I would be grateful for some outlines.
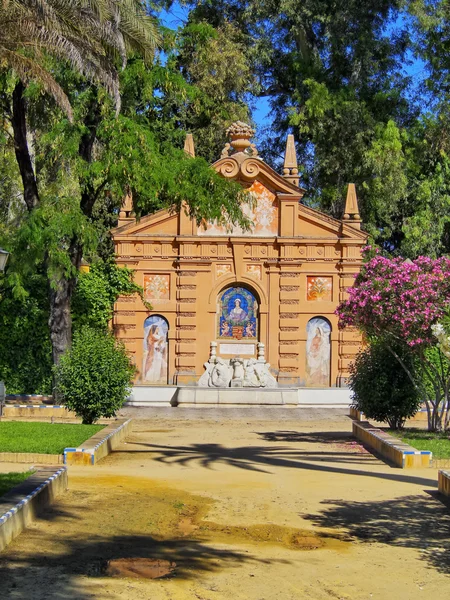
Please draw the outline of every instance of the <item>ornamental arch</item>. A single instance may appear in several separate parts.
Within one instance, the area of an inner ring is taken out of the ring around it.
[[[185,211],[162,210],[136,220],[132,212],[132,198],[127,196],[120,213],[118,227],[112,231],[117,264],[133,268],[135,282],[144,289],[144,303],[139,296],[119,297],[115,305],[113,328],[141,370],[135,385],[154,385],[156,381],[179,385],[197,385],[210,355],[211,343],[217,344],[217,354],[231,359],[235,355],[254,357],[257,343],[264,344],[265,357],[279,386],[296,387],[319,384],[331,387],[345,385],[351,364],[361,345],[360,332],[348,328],[339,332],[335,312],[338,305],[344,299],[362,265],[361,250],[367,243],[367,236],[362,230],[354,184],[349,184],[343,219],[336,219],[306,206],[302,201],[304,191],[300,185],[293,137],[288,137],[283,174],[278,173],[258,157],[257,150],[250,140],[252,131],[246,124],[236,123],[230,129],[230,143],[226,145],[219,160],[211,166],[222,177],[239,182],[251,197],[242,207],[251,224],[249,231],[215,221],[199,224]],[[219,297],[228,290],[240,287],[252,294],[258,305],[248,320],[248,299],[229,296],[228,314],[237,317],[227,322],[224,313],[218,314]],[[167,320],[166,346],[157,338],[162,332],[143,328],[143,321],[150,316]],[[315,319],[323,319],[318,333],[313,328]],[[229,330],[231,337],[221,335],[221,327]],[[195,152],[191,142],[187,150],[191,157]],[[152,364],[153,345],[157,361]]]

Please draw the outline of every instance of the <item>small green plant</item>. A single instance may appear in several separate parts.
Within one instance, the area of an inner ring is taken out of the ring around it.
[[[354,394],[354,405],[368,417],[382,422],[387,421],[392,429],[402,429],[407,418],[412,417],[417,411],[420,405],[420,396],[405,370],[382,342],[374,340],[358,355],[351,368],[351,373],[349,385]],[[401,348],[396,348],[397,353],[410,370],[414,369],[413,358],[408,352]]]
[[[124,345],[116,340],[110,332],[84,327],[74,335],[72,347],[63,356],[55,369],[56,390],[65,405],[81,417],[84,424],[90,424],[102,417],[112,417],[123,404],[130,391],[132,379],[135,373],[135,369],[125,349]]]

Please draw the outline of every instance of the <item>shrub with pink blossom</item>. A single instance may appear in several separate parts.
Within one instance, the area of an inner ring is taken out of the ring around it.
[[[438,322],[445,321],[449,313],[450,299],[450,259],[444,257],[437,259],[420,257],[413,261],[396,258],[386,258],[375,251],[373,256],[368,260],[355,280],[354,286],[348,290],[348,299],[339,306],[336,312],[339,318],[339,325],[342,329],[347,326],[357,327],[366,334],[368,338],[375,337],[383,341],[408,374],[427,406],[429,428],[433,430],[449,427],[449,417],[445,418],[445,410],[449,403],[450,381],[448,377],[448,368],[449,362],[444,353],[440,351],[438,341],[433,330]],[[418,359],[419,368],[411,372],[394,349],[399,343],[409,347]],[[443,367],[430,358],[430,349],[436,349]],[[374,252],[369,246],[365,254]]]

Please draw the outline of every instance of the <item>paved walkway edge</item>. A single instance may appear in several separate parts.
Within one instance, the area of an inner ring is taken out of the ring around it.
[[[361,422],[353,421],[353,435],[380,455],[385,458],[396,466],[402,468],[411,468],[430,467],[432,459],[432,452],[428,451],[420,451],[404,443],[400,440],[389,435],[383,431],[373,426],[368,422]]]
[[[90,438],[77,448],[66,448],[64,451],[64,464],[95,465],[98,461],[107,456],[113,450],[130,434],[132,425],[132,419],[119,419],[114,422]]]
[[[11,490],[0,499],[0,552],[28,526],[38,515],[44,509],[51,505],[56,498],[68,488],[68,476],[66,466],[58,469],[46,467],[39,470],[22,483]]]

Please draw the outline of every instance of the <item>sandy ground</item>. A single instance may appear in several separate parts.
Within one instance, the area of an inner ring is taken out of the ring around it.
[[[412,600],[450,597],[450,509],[436,498],[436,469],[402,471],[385,465],[351,439],[351,420],[337,412],[324,419],[320,413],[285,409],[241,410],[161,409],[142,411],[126,444],[94,468],[70,467],[70,490],[0,555],[0,598],[36,600],[53,599],[237,600],[346,599],[359,600]],[[166,579],[114,578],[105,574],[108,560],[119,559],[164,559],[177,563],[173,576]]]

